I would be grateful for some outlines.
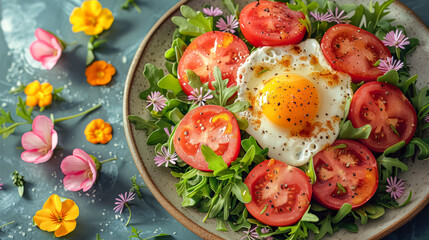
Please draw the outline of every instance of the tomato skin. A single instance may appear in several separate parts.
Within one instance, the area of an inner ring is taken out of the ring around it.
[[[401,141],[405,141],[407,143],[412,139],[416,129],[417,123],[417,116],[414,108],[410,102],[398,88],[390,84],[377,82],[371,82],[363,85],[356,91],[352,99],[350,107],[349,118],[355,128],[370,124],[372,128],[369,138],[359,140],[366,146],[376,152],[383,152],[389,147]],[[390,126],[393,125],[399,134],[399,137]]]
[[[362,81],[366,82],[375,81],[378,77],[384,74],[376,67],[374,65],[377,61],[391,56],[389,49],[375,35],[360,28],[349,24],[337,24],[327,30],[324,35],[321,41],[321,48],[324,55],[327,60],[335,70],[344,72],[350,75],[353,82],[358,83]]]
[[[266,1],[260,1],[258,2],[253,2],[245,6],[241,11],[239,21],[241,30],[245,38],[255,47],[268,46],[277,46],[295,44],[301,42],[305,35],[306,29],[304,25],[298,19],[305,19],[305,15],[301,12],[290,10],[286,3]]]
[[[234,115],[226,109],[222,107],[214,105],[205,105],[196,108],[187,113],[178,125],[173,138],[173,142],[176,153],[181,159],[189,165],[197,169],[204,171],[213,171],[208,168],[208,164],[201,152],[201,145],[206,145],[212,149],[218,156],[222,156],[225,163],[229,166],[231,162],[236,160],[240,150],[241,138],[239,127]]]
[[[245,204],[250,214],[262,223],[272,226],[288,226],[294,224],[300,220],[308,208],[310,204],[312,192],[311,185],[311,181],[307,175],[300,169],[286,164],[277,160],[271,159],[263,162],[253,168],[249,173],[244,182],[248,186],[250,195],[252,196],[252,200]]]
[[[249,51],[245,43],[241,39],[234,35],[226,32],[211,31],[203,34],[194,39],[188,46],[180,59],[178,67],[178,79],[183,91],[189,96],[194,89],[188,84],[189,82],[185,71],[189,69],[195,72],[199,76],[202,83],[208,82],[211,89],[215,90],[211,84],[214,80],[213,70],[215,66],[219,67],[222,73],[223,79],[229,78],[228,87],[236,85],[236,80],[238,67],[241,66],[249,55]]]
[[[330,147],[316,154],[313,158],[314,167],[317,179],[312,188],[314,199],[323,205],[329,208],[339,210],[344,203],[350,203],[353,208],[358,208],[367,202],[376,192],[378,185],[378,178],[377,163],[375,158],[371,151],[363,145],[358,142],[350,140],[336,140]],[[345,193],[339,189],[337,183],[340,183],[346,191]],[[342,144],[348,145],[344,148],[334,148]]]

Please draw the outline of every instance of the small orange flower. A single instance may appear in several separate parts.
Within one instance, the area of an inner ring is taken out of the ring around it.
[[[105,144],[109,142],[112,138],[112,128],[110,124],[101,119],[94,119],[87,125],[84,131],[85,136],[88,141],[94,144],[100,143]]]
[[[36,80],[31,83],[27,85],[24,91],[27,96],[26,102],[26,106],[33,107],[37,105],[40,107],[45,107],[51,105],[52,101],[52,93],[53,89],[52,85],[46,82],[41,84],[40,83],[40,82]]]
[[[86,69],[85,74],[87,78],[87,82],[91,85],[95,86],[98,85],[105,85],[109,83],[111,81],[112,77],[116,72],[115,68],[113,67],[114,66],[104,61],[100,60],[94,62],[89,66]]]
[[[95,35],[100,34],[104,30],[106,30],[110,28],[114,20],[112,13],[108,8],[102,8],[102,5],[96,0],[90,0],[82,3],[81,8],[76,7],[71,14],[69,20],[73,26],[71,31],[76,32],[84,31],[85,34],[90,35]]]
[[[55,231],[55,236],[58,237],[64,236],[73,231],[76,227],[76,219],[79,215],[79,209],[73,200],[68,199],[62,202],[59,196],[53,193],[44,204],[41,210],[37,211],[33,219],[37,226],[42,230],[50,232]]]

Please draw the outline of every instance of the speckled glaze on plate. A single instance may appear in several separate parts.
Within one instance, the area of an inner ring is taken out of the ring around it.
[[[221,1],[205,0],[182,0],[166,13],[154,26],[140,45],[134,58],[127,76],[124,93],[123,112],[124,125],[127,141],[136,165],[145,182],[153,194],[165,209],[186,227],[204,239],[238,239],[242,238],[242,233],[216,231],[216,220],[210,219],[202,223],[205,213],[200,213],[194,208],[181,208],[181,199],[176,193],[176,189],[174,185],[177,181],[170,173],[169,169],[162,167],[158,168],[153,162],[155,155],[153,146],[146,146],[146,131],[135,130],[133,125],[127,119],[127,115],[137,115],[144,118],[148,117],[144,101],[139,98],[139,93],[150,86],[142,74],[145,63],[152,63],[160,68],[164,68],[164,52],[171,47],[171,35],[176,26],[170,22],[170,18],[175,15],[180,15],[179,6],[185,3],[195,9],[200,9],[206,4],[213,4],[221,7]],[[407,161],[410,171],[400,175],[407,183],[407,189],[414,191],[411,203],[401,209],[388,210],[384,216],[376,220],[372,220],[367,224],[359,227],[359,232],[355,234],[340,230],[328,239],[380,239],[407,222],[426,206],[429,201],[429,188],[425,187],[429,184],[428,161]],[[394,24],[403,25],[407,30],[408,36],[420,39],[420,45],[417,51],[412,54],[409,60],[412,75],[419,74],[418,87],[428,86],[429,80],[429,69],[426,65],[429,61],[429,30],[424,24],[413,12],[400,2],[396,1],[391,5],[388,17],[395,19]],[[340,3],[361,3],[368,4],[370,0],[348,0]],[[251,0],[237,0],[241,8]]]

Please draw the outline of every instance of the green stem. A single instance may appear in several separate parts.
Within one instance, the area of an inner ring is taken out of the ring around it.
[[[19,123],[15,123],[6,128],[5,128],[1,130],[0,131],[0,135],[4,134],[6,132],[10,131],[11,129],[15,129],[17,127],[21,125],[31,124],[31,122],[17,122]]]
[[[71,119],[84,115],[85,115],[95,110],[101,106],[101,104],[99,104],[85,111],[78,114],[67,117],[65,117],[57,119],[54,120],[54,123],[56,123]]]
[[[400,50],[397,46],[396,48],[396,54],[399,61],[400,59]]]
[[[131,2],[131,3],[138,12],[141,13],[141,10],[135,2],[134,0],[132,1]]]
[[[129,214],[128,221],[127,221],[125,226],[127,226],[129,224],[131,217],[132,213],[131,215],[131,210],[128,204],[128,203],[123,204],[128,208],[129,212]]]
[[[4,224],[1,226],[0,225],[0,229],[7,225],[14,223],[16,221],[11,221],[11,222]]]
[[[110,158],[112,159],[108,159],[106,160],[100,161],[100,164],[102,164],[115,160],[117,160],[117,158]]]

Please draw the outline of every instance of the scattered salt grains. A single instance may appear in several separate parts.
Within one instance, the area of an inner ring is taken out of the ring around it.
[[[177,233],[178,232],[173,232],[173,235],[176,235]]]
[[[13,235],[8,235],[8,238],[13,239],[14,238]]]
[[[100,229],[101,232],[104,232],[104,229]]]
[[[22,229],[22,226],[18,226],[18,229]]]
[[[110,235],[113,235],[113,232],[111,230]]]
[[[27,231],[30,232],[34,229],[31,228],[28,228]]]
[[[7,106],[7,103],[3,102],[5,103],[2,103],[1,107],[4,108]]]
[[[127,61],[127,60],[126,56],[123,56],[122,58],[122,62],[124,65]]]
[[[95,203],[95,200],[93,199],[92,198],[91,203]]]

